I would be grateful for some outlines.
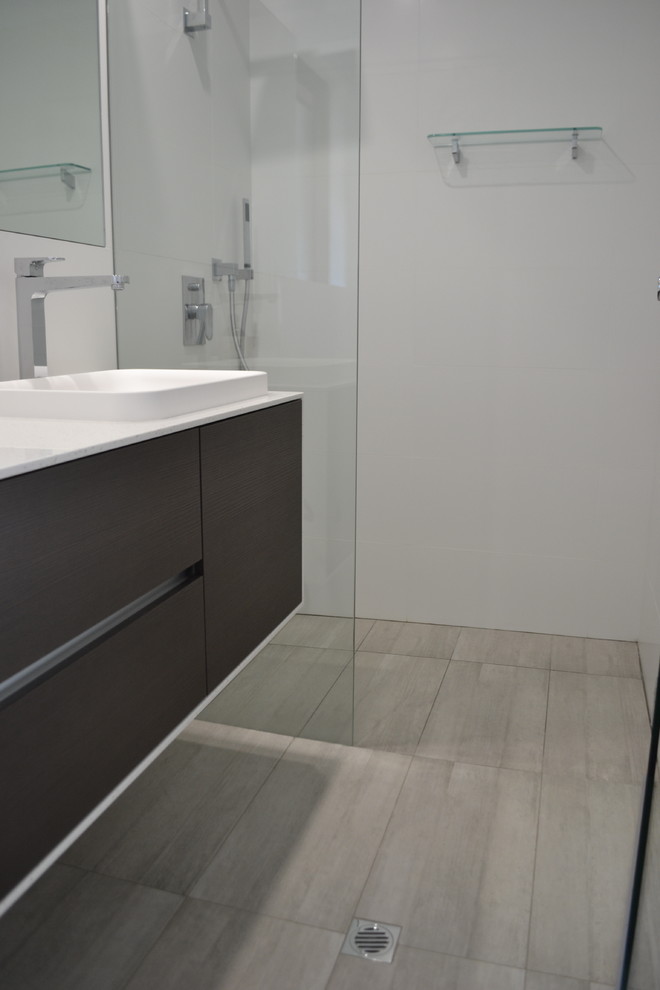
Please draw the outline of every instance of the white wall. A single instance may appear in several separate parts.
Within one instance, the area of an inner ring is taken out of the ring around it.
[[[241,202],[250,192],[249,4],[239,0],[209,0],[212,29],[188,35],[183,32],[182,4],[177,0],[149,3],[138,0],[113,0],[109,11],[113,185],[116,189],[114,234],[117,265],[131,274],[131,291],[118,300],[118,341],[120,365],[126,367],[236,366],[229,330],[226,282],[211,282],[211,257],[242,263]],[[185,275],[205,278],[206,301],[214,306],[214,338],[202,346],[183,346],[181,278]]]
[[[652,124],[659,85],[660,6],[652,0],[560,0],[363,0],[363,55],[357,608],[360,615],[634,640],[638,634],[658,421],[660,316],[654,289],[660,265],[660,198],[657,185],[660,137]],[[572,126],[601,125],[609,146],[631,174],[632,182],[466,187],[445,184],[426,134],[441,131]]]
[[[107,109],[105,21],[105,3],[99,0],[100,51],[101,61],[101,119],[102,125],[106,245],[102,247],[0,231],[0,380],[18,378],[18,358],[15,291],[14,258],[21,256],[64,256],[66,261],[47,268],[45,274],[107,274],[113,272],[109,176]],[[46,301],[46,317],[49,370],[54,374],[116,367],[114,293],[108,288],[52,294]]]

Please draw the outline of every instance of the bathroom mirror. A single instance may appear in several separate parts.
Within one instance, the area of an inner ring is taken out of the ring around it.
[[[3,0],[0,39],[0,124],[4,138],[0,147],[0,228],[9,231],[97,245],[105,245],[100,108],[100,90],[97,0]]]

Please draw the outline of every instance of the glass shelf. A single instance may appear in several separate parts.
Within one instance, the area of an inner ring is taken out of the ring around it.
[[[91,168],[74,163],[65,162],[14,169],[0,170],[0,182],[41,178],[58,177],[69,189],[75,189],[77,175],[91,175]]]
[[[572,159],[578,158],[578,141],[601,139],[602,135],[602,127],[570,127],[568,128],[555,128],[456,132],[432,134],[428,135],[428,139],[434,148],[450,147],[453,160],[458,165],[461,161],[461,147],[474,146],[524,144],[555,142],[570,143]]]
[[[434,148],[446,147],[452,148],[457,141],[459,145],[469,146],[493,144],[506,144],[556,141],[563,142],[572,142],[577,136],[577,140],[594,140],[602,138],[602,127],[580,127],[504,130],[455,132],[432,134],[428,135],[428,139]]]

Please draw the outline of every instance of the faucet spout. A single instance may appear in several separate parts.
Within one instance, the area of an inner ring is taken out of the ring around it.
[[[108,287],[115,291],[123,290],[130,280],[128,276],[114,274],[95,276],[65,276],[49,277],[43,275],[44,265],[50,262],[66,260],[62,258],[15,258],[19,361],[19,374],[20,378],[42,377],[48,374],[45,317],[45,299],[48,294],[55,291]]]

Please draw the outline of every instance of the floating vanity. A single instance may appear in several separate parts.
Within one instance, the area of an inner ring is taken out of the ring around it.
[[[0,588],[0,786],[6,807],[0,868],[0,901],[53,854],[90,815],[201,706],[301,603],[301,401],[299,393],[266,392],[258,396],[166,418],[130,422],[0,417],[0,544],[3,550]]]

